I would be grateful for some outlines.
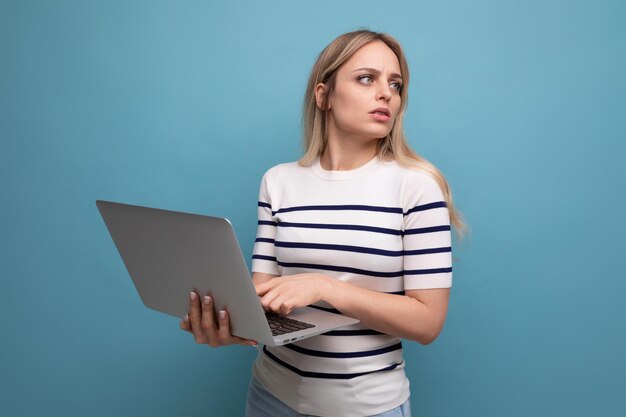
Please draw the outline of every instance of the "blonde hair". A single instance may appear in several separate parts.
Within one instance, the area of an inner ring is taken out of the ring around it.
[[[401,105],[393,126],[389,134],[378,141],[378,154],[381,159],[388,159],[395,160],[398,164],[425,172],[433,177],[439,185],[443,193],[450,215],[450,222],[454,227],[458,237],[462,239],[467,230],[467,226],[464,222],[462,216],[453,203],[452,194],[449,184],[441,172],[431,163],[410,148],[403,130],[403,117],[408,99],[409,70],[407,62],[399,42],[389,35],[366,30],[358,30],[341,35],[331,42],[319,55],[312,69],[308,82],[304,99],[303,118],[303,138],[305,153],[299,161],[300,165],[307,166],[311,165],[317,157],[322,155],[326,148],[327,142],[327,99],[323,110],[318,107],[315,96],[315,87],[320,83],[324,83],[327,88],[326,97],[330,97],[334,90],[337,70],[361,48],[367,44],[376,41],[382,41],[393,51],[399,61],[403,83],[400,93]]]

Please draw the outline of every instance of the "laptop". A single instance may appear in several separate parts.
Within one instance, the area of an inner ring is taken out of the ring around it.
[[[201,296],[211,294],[216,311],[224,309],[229,312],[231,333],[242,338],[251,339],[268,346],[282,345],[357,323],[358,320],[316,307],[297,308],[287,317],[265,312],[261,305],[232,225],[226,218],[186,213],[99,200],[96,204],[120,255],[143,303],[149,308],[180,318],[188,313],[188,296],[191,291],[195,291]]]

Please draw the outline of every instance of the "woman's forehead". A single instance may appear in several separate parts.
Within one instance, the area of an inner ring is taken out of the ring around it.
[[[359,68],[372,68],[382,72],[401,73],[398,59],[392,50],[384,43],[380,41],[376,41],[365,45],[358,50],[344,65],[344,68],[350,71],[353,71]]]

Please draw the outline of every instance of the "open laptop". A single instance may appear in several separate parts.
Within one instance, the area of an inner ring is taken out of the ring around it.
[[[188,313],[188,299],[190,291],[196,291],[201,296],[211,294],[216,311],[224,309],[229,313],[231,334],[270,346],[282,345],[359,322],[355,319],[312,307],[297,308],[288,317],[265,313],[261,305],[231,223],[225,218],[178,212],[98,200],[96,204],[127,269],[144,304],[152,309],[181,318]]]

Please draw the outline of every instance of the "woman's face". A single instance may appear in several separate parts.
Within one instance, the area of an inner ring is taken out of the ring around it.
[[[400,91],[402,84],[400,67],[397,57],[387,45],[380,41],[375,41],[364,46],[337,70],[335,89],[329,98],[328,127],[329,139],[333,137],[349,140],[368,141],[385,137],[391,130],[401,105]]]

